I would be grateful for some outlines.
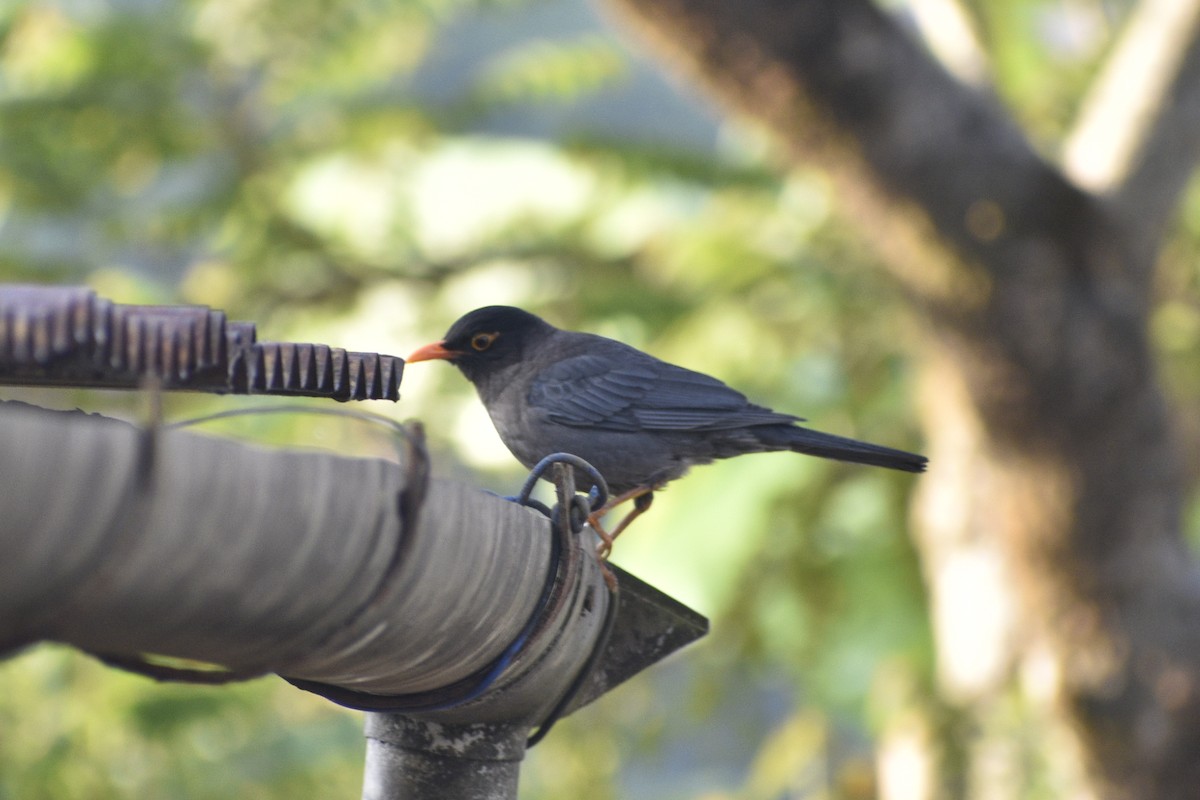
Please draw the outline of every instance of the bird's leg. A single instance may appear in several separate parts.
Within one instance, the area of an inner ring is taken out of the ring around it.
[[[651,507],[654,495],[651,491],[649,491],[634,498],[633,503],[633,508],[621,521],[616,528],[609,532],[610,538],[613,541],[639,516]],[[611,551],[611,541],[607,550]]]
[[[601,539],[597,554],[601,560],[605,560],[611,552],[613,543],[616,537],[627,528],[632,521],[650,507],[656,486],[643,486],[629,490],[611,499],[601,508],[590,515],[588,519],[589,524]],[[617,506],[630,500],[634,500],[634,507],[618,524],[610,534],[600,523],[600,518]]]

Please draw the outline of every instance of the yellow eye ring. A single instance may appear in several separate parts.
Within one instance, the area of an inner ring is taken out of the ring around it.
[[[477,333],[471,339],[470,343],[472,348],[477,351],[482,352],[488,349],[494,342],[498,335],[497,333]]]

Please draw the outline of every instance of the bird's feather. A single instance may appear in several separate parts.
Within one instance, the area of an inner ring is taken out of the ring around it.
[[[577,427],[592,427],[614,431],[671,430],[725,430],[750,426],[790,423],[801,419],[750,403],[745,396],[715,378],[664,362],[634,351],[635,357],[617,360],[609,356],[580,355],[564,359],[542,370],[533,381],[528,396],[528,403],[556,423]]]

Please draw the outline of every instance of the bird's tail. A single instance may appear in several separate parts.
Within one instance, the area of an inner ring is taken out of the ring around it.
[[[925,471],[927,463],[925,456],[849,438],[812,430],[799,426],[776,427],[770,425],[771,437],[778,440],[770,443],[791,451],[820,457],[917,473]]]

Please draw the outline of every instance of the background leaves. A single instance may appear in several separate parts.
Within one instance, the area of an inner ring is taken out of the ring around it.
[[[907,345],[919,330],[852,230],[830,216],[830,188],[818,173],[784,172],[763,137],[674,92],[588,11],[576,2],[468,2],[464,0],[93,0],[89,2],[11,2],[0,8],[0,277],[7,281],[87,282],[117,302],[203,302],[256,322],[264,335],[404,354],[474,306],[495,302],[521,304],[561,324],[609,335],[725,379],[762,402],[805,415],[815,427],[916,450]],[[783,456],[766,456],[707,467],[672,487],[618,549],[615,561],[714,618],[708,640],[564,723],[528,760],[522,782],[527,797],[869,797],[874,792],[875,738],[914,719],[913,735],[955,738],[956,717],[932,687],[930,633],[920,569],[904,526],[910,478]],[[40,647],[0,664],[0,798],[353,796],[360,790],[362,747],[357,716],[270,680],[230,689],[159,686],[118,674],[54,647]],[[999,93],[1026,125],[1053,146],[1125,7],[1115,2],[967,3],[990,56]],[[426,420],[442,471],[506,493],[522,476],[459,375],[424,364],[405,375],[405,399],[381,412]],[[1182,402],[1193,403],[1200,387],[1187,377],[1200,342],[1191,210],[1178,253],[1164,273],[1175,296],[1155,325]],[[245,434],[346,449],[341,434],[301,421]],[[43,402],[128,414],[132,400],[101,395],[32,393]],[[244,401],[180,397],[167,406],[178,417]],[[1054,796],[1030,753],[1029,796]]]

